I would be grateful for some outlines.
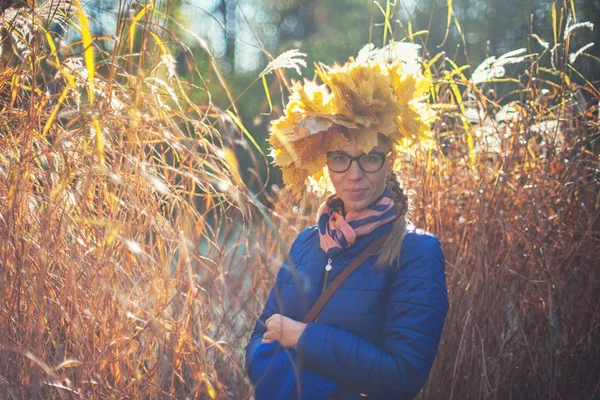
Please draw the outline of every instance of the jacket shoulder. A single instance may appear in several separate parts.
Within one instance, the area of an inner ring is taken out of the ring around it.
[[[292,260],[296,265],[302,262],[305,256],[315,251],[315,249],[319,247],[319,238],[318,229],[316,225],[310,226],[304,229],[298,234],[291,247],[289,253]]]
[[[401,258],[407,254],[414,256],[443,256],[441,244],[438,238],[434,235],[421,229],[417,228],[410,223],[407,227],[402,246]]]
[[[446,286],[445,279],[445,259],[441,244],[438,238],[434,235],[423,230],[410,225],[407,229],[404,239],[401,252],[397,271],[403,276],[429,280],[444,287]]]

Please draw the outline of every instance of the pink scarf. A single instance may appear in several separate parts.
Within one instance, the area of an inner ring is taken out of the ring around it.
[[[320,206],[317,220],[320,239],[320,245],[329,257],[333,257],[346,248],[352,246],[355,242],[357,237],[369,234],[379,227],[388,223],[392,222],[397,218],[395,212],[394,203],[392,198],[390,189],[386,187],[381,197],[365,209],[357,212],[348,212],[344,218],[343,211],[343,201],[336,195],[332,195]]]

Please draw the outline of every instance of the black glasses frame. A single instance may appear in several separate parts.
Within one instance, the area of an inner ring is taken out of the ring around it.
[[[350,161],[347,167],[343,170],[335,170],[330,167],[328,162],[327,164],[328,168],[333,172],[337,173],[341,173],[345,172],[349,170],[351,166],[353,161],[356,161],[358,166],[363,172],[368,173],[373,173],[378,172],[382,168],[385,162],[387,155],[385,152],[372,151],[369,153],[365,153],[358,156],[351,156],[346,153],[338,151],[333,152],[327,152],[327,157],[335,155],[342,155],[348,157]],[[372,171],[368,171],[363,168],[360,161],[362,157],[368,156],[371,155],[378,155],[382,157],[381,165],[376,170]]]

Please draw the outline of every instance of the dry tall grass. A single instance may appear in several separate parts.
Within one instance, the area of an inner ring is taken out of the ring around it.
[[[165,39],[169,34],[166,23],[148,3],[129,18],[123,9],[112,52],[104,52],[92,42],[85,14],[80,10],[71,22],[71,29],[82,31],[82,42],[56,49],[58,40],[34,43],[31,57],[8,59],[0,76],[0,214],[0,398],[142,398],[225,397],[224,374],[213,365],[216,353],[227,358],[227,349],[214,334],[216,308],[226,300],[224,287],[229,247],[217,243],[231,242],[251,217],[249,194],[241,181],[230,139],[215,128],[216,121],[227,117],[211,105],[208,88],[179,80]],[[198,92],[207,94],[202,105],[196,105],[189,98]],[[230,361],[228,370],[239,368],[239,363]],[[202,83],[204,77],[192,69],[196,79]]]
[[[93,56],[83,13],[71,23],[83,32],[82,46],[34,51],[33,57],[6,65],[0,74],[0,316],[0,398],[250,398],[251,390],[243,373],[243,347],[286,249],[297,232],[312,222],[319,199],[309,193],[301,200],[283,190],[270,193],[270,209],[260,206],[241,180],[233,147],[245,134],[227,132],[215,122],[229,118],[211,104],[204,71],[191,70],[199,86],[178,79],[166,42],[167,24],[152,8],[142,6],[132,17],[120,19],[114,51]],[[572,84],[575,73],[566,66],[541,68],[549,52],[521,59],[526,75],[513,81],[514,92],[505,98],[492,98],[493,82],[470,79],[441,54],[425,65],[437,82],[432,96],[440,117],[434,128],[440,147],[432,152],[416,152],[400,166],[407,187],[415,191],[412,221],[440,236],[446,253],[451,306],[438,358],[421,398],[591,398],[599,395],[599,328],[600,186],[598,167],[598,90],[591,84]],[[201,106],[189,101],[194,90],[207,93]]]
[[[541,88],[532,84],[519,87],[519,99],[501,108],[499,102],[477,96],[477,105],[488,104],[477,126],[469,124],[457,113],[446,114],[437,127],[442,153],[417,155],[404,169],[408,186],[416,190],[414,221],[440,236],[445,250],[451,306],[438,358],[423,398],[484,398],[488,399],[525,398],[589,399],[599,395],[600,345],[597,340],[600,326],[600,309],[597,301],[600,279],[600,180],[598,150],[598,93],[591,87],[564,84],[555,88],[554,99],[543,104],[535,104]],[[447,82],[440,82],[437,95],[448,100],[453,96]],[[530,60],[532,70],[538,60]],[[542,74],[533,76],[543,82]],[[587,97],[586,103],[576,103]]]

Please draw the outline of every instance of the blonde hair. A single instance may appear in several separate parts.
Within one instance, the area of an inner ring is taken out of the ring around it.
[[[391,267],[395,265],[396,261],[400,254],[404,237],[406,232],[407,219],[407,215],[409,208],[409,203],[408,198],[400,184],[397,174],[392,171],[388,176],[386,184],[390,189],[392,193],[392,197],[394,201],[397,218],[377,260],[377,266],[382,267]]]

